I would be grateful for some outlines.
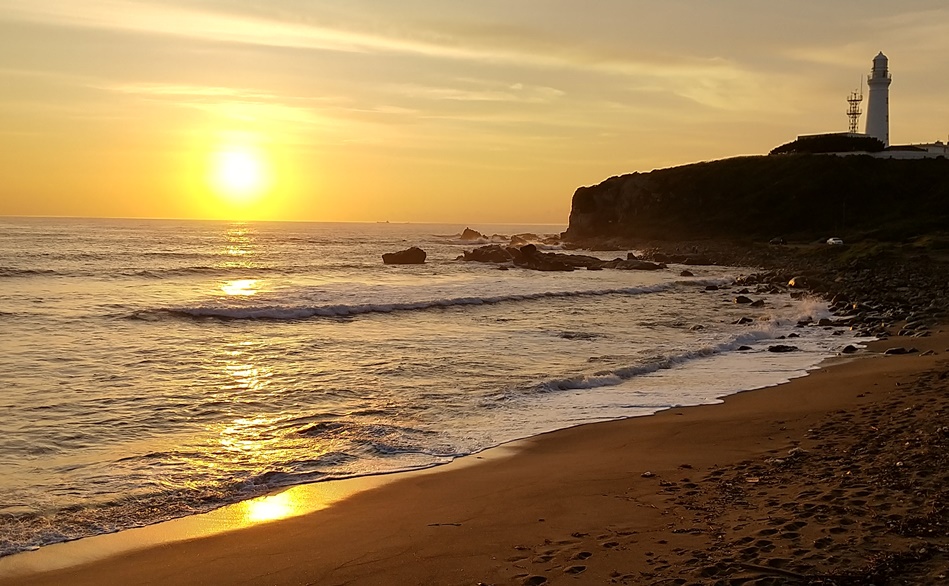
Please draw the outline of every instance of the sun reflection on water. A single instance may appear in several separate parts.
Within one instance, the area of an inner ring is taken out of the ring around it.
[[[301,514],[311,507],[302,499],[294,497],[294,491],[285,491],[278,494],[261,497],[241,503],[243,518],[246,523],[257,523],[277,520]]]
[[[221,290],[228,296],[251,296],[256,295],[259,291],[259,279],[239,279],[224,282],[221,286]]]

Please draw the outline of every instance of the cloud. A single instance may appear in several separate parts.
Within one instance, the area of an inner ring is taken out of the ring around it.
[[[317,24],[299,14],[294,15],[294,21],[256,15],[220,12],[173,5],[162,5],[129,0],[6,0],[0,11],[0,20],[21,21],[58,26],[114,30],[145,34],[178,36],[206,41],[236,43],[275,47],[358,53],[398,53],[436,58],[501,63],[522,67],[579,69],[619,75],[642,75],[666,78],[703,76],[707,78],[728,79],[743,72],[734,64],[723,60],[638,51],[568,41],[527,28],[504,25],[473,27],[469,25],[454,24],[385,26],[384,30],[358,30]]]

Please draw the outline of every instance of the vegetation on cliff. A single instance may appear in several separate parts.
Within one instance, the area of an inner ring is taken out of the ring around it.
[[[579,188],[574,195],[566,238],[575,241],[616,238],[635,239],[691,240],[708,238],[743,241],[767,239],[776,236],[805,240],[838,236],[847,239],[899,240],[945,229],[949,224],[949,159],[902,160],[878,159],[867,156],[835,156],[798,154],[735,158],[613,177],[595,186]]]

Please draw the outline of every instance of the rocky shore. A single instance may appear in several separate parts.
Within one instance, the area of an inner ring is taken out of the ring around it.
[[[565,242],[566,248],[623,252],[616,259],[604,260],[590,255],[543,252],[533,244],[524,244],[513,238],[510,245],[490,244],[467,251],[458,259],[474,262],[496,263],[500,268],[516,267],[541,271],[604,270],[674,270],[691,277],[690,266],[713,265],[749,267],[757,270],[736,280],[733,291],[739,296],[787,293],[794,296],[817,295],[831,304],[835,317],[832,325],[850,327],[867,336],[925,336],[929,327],[949,317],[949,248],[943,249],[939,236],[917,240],[910,244],[878,243],[874,242],[832,246],[825,243],[797,244],[737,244],[721,241],[674,242],[624,239],[585,239]],[[758,301],[745,297],[750,305]]]

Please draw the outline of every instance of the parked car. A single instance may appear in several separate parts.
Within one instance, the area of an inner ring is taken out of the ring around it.
[[[836,237],[831,237],[825,242],[829,245],[843,245],[844,243],[845,242],[841,239]]]

